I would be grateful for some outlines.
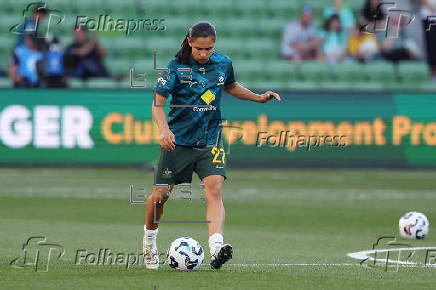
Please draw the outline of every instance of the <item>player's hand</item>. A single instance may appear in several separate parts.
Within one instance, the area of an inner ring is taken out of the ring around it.
[[[161,148],[167,151],[173,151],[175,148],[175,136],[171,130],[169,129],[168,129],[161,133],[159,141]]]
[[[271,91],[268,91],[260,95],[260,99],[259,97],[258,102],[263,103],[267,102],[273,99],[276,99],[277,101],[281,101],[280,95]]]

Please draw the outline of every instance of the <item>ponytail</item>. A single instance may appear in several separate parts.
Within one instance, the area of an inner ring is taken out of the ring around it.
[[[188,43],[189,33],[188,33],[182,43],[180,49],[175,56],[178,60],[180,62],[184,64],[188,64],[189,56],[191,55],[192,49]]]
[[[181,47],[175,56],[180,63],[185,64],[189,64],[189,56],[191,55],[192,49],[187,40],[198,37],[208,37],[210,36],[216,39],[216,32],[215,28],[211,23],[206,21],[207,22],[199,22],[192,26],[188,31],[181,45]]]

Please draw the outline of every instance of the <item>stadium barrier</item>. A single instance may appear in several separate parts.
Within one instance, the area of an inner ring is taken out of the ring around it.
[[[325,167],[436,167],[436,94],[379,92],[367,92],[280,91],[283,101],[261,104],[244,101],[225,95],[222,101],[223,132],[227,160],[230,166]],[[0,164],[7,165],[89,165],[150,166],[157,160],[159,152],[158,139],[159,133],[151,118],[152,91],[143,89],[133,90],[1,90],[0,107]]]

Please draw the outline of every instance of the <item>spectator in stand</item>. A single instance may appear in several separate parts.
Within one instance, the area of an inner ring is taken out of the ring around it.
[[[346,52],[347,44],[347,33],[343,29],[341,23],[340,16],[337,14],[333,14],[325,21],[324,28],[320,35],[323,40],[322,47],[322,51],[323,59],[328,63],[335,63],[343,61],[347,56]]]
[[[83,26],[74,29],[74,42],[66,49],[65,56],[65,63],[70,66],[71,71],[71,76],[85,79],[93,77],[108,77],[109,75],[103,62],[103,58],[105,55],[105,50],[99,43],[96,37],[89,35],[87,28]]]
[[[51,88],[66,88],[66,83],[64,73],[64,66],[63,62],[64,52],[62,46],[56,37],[51,40],[46,53],[44,57],[44,66],[45,86]]]
[[[361,17],[360,22],[363,23],[372,23],[372,22],[384,20],[386,16],[385,12],[383,11],[383,7],[381,6],[382,0],[365,0],[365,2],[363,8],[361,12]]]
[[[348,6],[348,5],[343,3],[343,0],[333,0],[333,6],[329,7],[324,10],[324,19],[329,19],[332,15],[336,14],[339,15],[340,19],[341,25],[345,32],[347,32],[354,27],[354,26],[356,22],[353,12]]]
[[[30,18],[26,17],[24,23],[16,27],[18,36],[17,42],[17,46],[23,45],[25,36],[30,34],[37,36],[38,31],[37,30],[38,27],[47,15],[48,11],[45,7],[45,3],[32,3],[28,6],[34,6],[31,17]],[[39,41],[44,41],[36,37],[35,39]]]
[[[38,50],[37,41],[37,36],[34,34],[26,34],[23,40],[23,44],[18,46],[14,49],[12,62],[9,68],[9,74],[16,88],[31,88],[40,86],[41,64],[43,57],[43,53]]]
[[[348,42],[347,49],[348,55],[359,62],[364,63],[374,59],[378,54],[378,49],[377,42],[376,38],[374,34],[365,33],[360,30],[360,27],[355,26],[351,28],[350,37],[348,38]]]
[[[386,18],[386,14],[384,11],[385,7],[382,4],[382,0],[365,0],[365,2],[362,9],[358,19],[358,22],[362,24],[360,29],[368,33],[375,33],[377,27],[383,27],[384,22]]]
[[[434,19],[436,15],[436,0],[419,0],[421,4],[421,18],[423,22],[425,38],[425,46],[427,54],[427,61],[431,69],[433,77],[436,78],[436,28]],[[428,17],[434,18],[432,19]],[[429,25],[432,24],[432,26]]]
[[[419,49],[416,43],[413,38],[408,35],[404,29],[406,24],[403,18],[399,15],[391,15],[391,22],[394,27],[399,27],[398,37],[386,37],[386,32],[384,31],[377,32],[376,35],[382,58],[397,63],[401,61],[408,60],[415,60],[420,58]]]
[[[297,63],[303,60],[317,59],[321,59],[321,53],[320,49],[322,41],[317,35],[318,34],[317,29],[313,23],[314,11],[312,7],[306,4],[301,11],[300,18],[290,23],[285,27],[282,40],[282,56],[286,59]]]

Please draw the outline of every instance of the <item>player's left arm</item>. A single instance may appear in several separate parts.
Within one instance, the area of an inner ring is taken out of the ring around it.
[[[244,87],[237,82],[233,82],[232,84],[227,85],[224,89],[228,94],[232,95],[237,98],[245,100],[256,101],[254,102],[264,103],[274,99],[281,101],[280,95],[274,92],[270,91],[268,91],[262,94],[257,94]]]

